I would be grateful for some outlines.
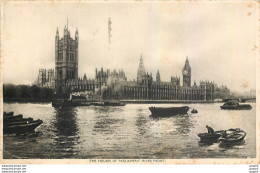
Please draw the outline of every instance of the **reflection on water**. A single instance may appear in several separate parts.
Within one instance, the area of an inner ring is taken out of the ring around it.
[[[78,129],[77,120],[76,115],[77,115],[74,109],[75,108],[67,108],[65,109],[56,109],[56,113],[53,124],[56,129],[55,132],[58,136],[73,136],[77,135]]]
[[[150,117],[151,113],[148,108],[152,105],[138,105],[130,104],[123,107],[111,107],[93,106],[59,109],[55,109],[49,104],[4,104],[4,111],[13,111],[35,119],[42,119],[44,123],[36,129],[35,133],[20,135],[4,135],[3,145],[4,149],[4,158],[14,159],[17,158],[40,158],[51,159],[72,158],[87,159],[92,158],[109,159],[113,158],[120,159],[133,159],[137,158],[150,159],[174,159],[197,158],[244,158],[249,157],[254,158],[256,155],[255,134],[255,104],[252,104],[253,109],[249,111],[230,111],[220,110],[220,104],[195,104],[189,106],[198,108],[199,114],[189,114],[170,117]],[[231,145],[225,145],[221,144],[217,141],[213,141],[206,143],[201,141],[197,134],[208,132],[204,125],[208,125],[217,130],[221,130],[233,128],[240,128],[248,132],[244,142]],[[170,106],[166,104],[162,106]]]
[[[178,135],[183,135],[188,134],[193,127],[193,123],[191,119],[190,118],[191,114],[187,114],[183,115],[179,115],[170,117],[156,117],[150,116],[150,119],[154,121],[165,121],[172,120],[171,128],[175,130],[171,132],[173,133],[171,134]]]
[[[191,119],[190,120],[190,116],[193,116],[191,115],[186,115],[182,116],[178,116],[174,119],[173,123],[174,123],[175,126],[176,124],[176,133],[178,134],[182,134],[182,135],[186,134],[187,135],[190,131],[192,127],[193,129],[193,123]]]
[[[56,157],[58,158],[62,157],[63,158],[69,158],[74,156],[72,155],[77,155],[79,151],[79,149],[75,146],[79,143],[80,139],[79,141],[80,136],[78,134],[78,124],[76,116],[77,116],[76,111],[72,108],[66,108],[64,109],[56,109],[56,115],[52,124],[54,128],[53,131],[55,135],[56,136],[52,138],[53,140],[53,146],[56,150],[56,152],[58,152],[62,153],[62,155]]]
[[[235,148],[240,149],[245,148],[243,147],[247,144],[246,143],[245,140],[241,141],[233,143],[226,144],[224,143],[220,143],[219,146],[220,148],[229,149],[234,149]]]
[[[117,107],[103,106],[105,107],[99,106],[96,107],[94,107],[95,113],[94,121],[95,123],[93,129],[93,135],[96,135],[96,133],[100,133],[105,135],[112,134],[117,130],[118,124],[122,123],[124,120],[117,117],[111,117],[109,114],[116,112],[119,113],[123,110]]]
[[[116,131],[117,125],[117,124],[123,121],[122,119],[110,118],[109,116],[105,115],[99,115],[101,116],[96,116],[95,118],[95,122],[96,122],[94,126],[93,131],[94,133],[92,134],[101,133],[106,134],[110,134],[114,133],[115,129]]]
[[[144,136],[147,132],[148,127],[147,126],[147,122],[148,122],[147,118],[144,113],[143,113],[141,109],[139,109],[136,111],[137,115],[137,116],[135,124],[138,130],[138,132],[140,136]]]
[[[123,111],[123,107],[118,107],[104,106],[95,106],[94,108],[95,112],[97,115],[100,114],[107,114],[115,112],[118,112],[119,113]]]
[[[203,141],[198,141],[199,148],[200,147],[204,147],[209,146],[214,144],[214,142],[210,141],[209,142]]]

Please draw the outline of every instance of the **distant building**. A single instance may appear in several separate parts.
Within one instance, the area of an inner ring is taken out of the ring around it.
[[[189,64],[188,58],[187,57],[183,70],[183,86],[180,86],[180,78],[176,76],[177,77],[171,77],[171,82],[162,82],[160,78],[160,74],[158,69],[156,76],[156,81],[153,81],[152,74],[144,73],[140,79],[140,75],[137,76],[139,82],[136,83],[131,81],[129,82],[124,82],[119,84],[121,87],[117,94],[119,97],[119,99],[134,100],[212,100],[214,99],[213,95],[214,91],[214,82],[205,82],[201,81],[198,87],[195,82],[192,87],[190,83],[191,79],[191,68]],[[140,74],[140,67],[143,68],[143,57],[141,57],[139,66],[137,74]]]
[[[54,69],[47,69],[49,70],[44,69],[40,69],[39,72],[38,76],[38,80],[37,85],[40,87],[45,87],[54,89],[55,87],[55,80]]]
[[[39,70],[38,79],[38,85],[39,87],[43,87],[43,86],[46,82],[46,69],[41,69]]]
[[[86,75],[85,74],[83,78],[71,79],[73,80],[68,80],[67,79],[65,88],[69,91],[75,93],[75,92],[80,93],[84,95],[87,95],[88,98],[100,99],[102,97],[104,98],[108,96],[114,95],[116,88],[117,90],[118,84],[128,81],[123,70],[119,70],[118,72],[114,69],[111,73],[110,70],[103,70],[103,68],[102,67],[99,71],[96,69],[95,79],[87,79]]]
[[[223,85],[219,87],[216,85],[215,84],[214,98],[217,99],[225,99],[230,98],[230,93],[231,95],[229,88],[228,90],[227,86],[223,86]]]
[[[256,90],[255,89],[251,89],[250,92],[250,98],[256,98]]]
[[[231,98],[242,99],[251,100],[256,99],[256,91],[255,89],[251,89],[247,91],[234,91],[230,93],[231,97]]]
[[[141,56],[139,66],[137,72],[137,83],[142,83],[143,76],[146,75],[145,72],[145,68],[144,67],[142,55]]]
[[[90,95],[97,95],[94,97],[92,96],[91,98],[99,99],[112,100],[110,99],[139,100],[205,100],[214,100],[214,91],[215,83],[206,81],[200,81],[200,84],[198,85],[194,82],[193,86],[189,87],[189,83],[183,84],[186,86],[180,86],[180,77],[171,77],[171,80],[168,82],[162,82],[160,78],[160,74],[158,69],[156,76],[156,80],[154,82],[152,74],[144,73],[143,68],[143,59],[141,56],[139,67],[142,67],[137,69],[137,77],[139,82],[131,81],[127,81],[126,75],[122,70],[110,72],[110,70],[103,70],[103,67],[99,72],[96,68],[96,74],[94,80],[88,80],[86,77],[73,80],[69,80],[66,83],[66,88],[68,88],[70,92],[77,92],[88,95],[88,99]],[[191,69],[188,64],[187,59],[184,66],[184,68],[189,67],[189,79],[191,76]],[[140,75],[140,71],[142,71],[142,76]],[[183,74],[187,77],[186,73]]]
[[[156,76],[156,84],[160,84],[161,82],[159,70],[158,69]]]
[[[171,77],[171,81],[172,85],[179,86],[180,86],[180,77],[174,76],[175,77]]]
[[[78,39],[79,41],[78,31],[75,32],[75,39],[71,38],[69,29],[66,25],[64,28],[63,38],[60,38],[58,28],[56,32],[55,47],[55,89],[56,93],[76,93],[86,95],[86,98],[94,100],[101,99],[109,100],[114,99],[137,100],[210,100],[214,100],[215,83],[201,80],[198,86],[195,81],[191,87],[191,67],[187,56],[182,72],[183,86],[181,86],[180,77],[176,76],[172,76],[168,82],[161,81],[161,78],[159,70],[157,71],[155,81],[154,80],[152,74],[145,71],[143,57],[141,54],[139,65],[137,69],[137,76],[136,81],[127,81],[126,75],[122,69],[116,71],[104,70],[102,67],[99,71],[96,69],[94,79],[88,79],[86,74],[82,78],[78,76]],[[45,70],[39,72],[39,85],[43,85],[47,81],[46,72]]]
[[[78,78],[78,43],[79,39],[78,30],[76,30],[75,35],[75,39],[71,38],[69,29],[68,28],[68,23],[67,26],[65,25],[62,38],[59,38],[59,32],[57,27],[55,42],[55,89],[57,93],[60,93],[65,92],[66,88],[65,89],[66,83],[68,81],[74,80]]]
[[[183,86],[186,87],[191,87],[191,67],[190,67],[188,58],[187,56],[185,63],[185,64],[182,70],[183,78]]]

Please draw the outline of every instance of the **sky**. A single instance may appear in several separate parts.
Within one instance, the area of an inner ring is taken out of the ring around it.
[[[247,2],[173,2],[132,2],[114,3],[102,2],[96,3],[92,2],[76,3],[42,2],[14,2],[6,1],[3,7],[3,67],[4,83],[23,84],[32,84],[37,78],[39,68],[55,68],[55,35],[58,27],[61,39],[68,18],[68,26],[73,39],[77,27],[79,34],[79,76],[86,74],[88,78],[95,78],[95,68],[114,69],[124,69],[128,80],[136,79],[138,65],[141,54],[142,54],[146,71],[153,74],[154,79],[159,68],[161,81],[170,81],[170,76],[182,76],[182,70],[187,56],[192,70],[192,82],[203,80],[213,81],[219,85],[226,85],[233,91],[246,91],[256,88],[256,61],[258,44],[257,39],[258,16],[256,4]],[[111,17],[111,44],[108,40],[108,21]]]

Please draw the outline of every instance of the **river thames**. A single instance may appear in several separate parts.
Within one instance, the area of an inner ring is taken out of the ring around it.
[[[54,109],[51,104],[13,103],[4,103],[4,111],[8,112],[12,111],[16,114],[22,114],[26,117],[30,117],[43,120],[43,124],[36,129],[35,133],[23,135],[4,135],[3,140],[3,155],[4,159],[36,158],[49,159],[75,158],[82,159],[176,159],[199,158],[256,158],[256,103],[250,103],[254,109],[251,110],[234,111],[220,110],[221,103],[207,104],[186,104],[189,106],[198,110],[198,114],[190,114],[179,116],[164,118],[153,118],[148,108],[151,106],[167,107],[172,106],[183,106],[183,104],[128,104],[123,107],[104,107],[92,106],[61,109]],[[244,142],[234,145],[228,146],[224,146],[218,143],[209,144],[201,143],[197,134],[207,132],[206,125],[210,126],[215,130],[225,130],[231,128],[240,128],[248,133]]]

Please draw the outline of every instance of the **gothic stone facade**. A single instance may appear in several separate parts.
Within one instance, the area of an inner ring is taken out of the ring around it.
[[[205,100],[214,100],[214,90],[215,86],[213,82],[204,81],[200,81],[200,84],[198,86],[195,81],[193,85],[194,86],[190,86],[191,76],[191,70],[188,59],[186,61],[183,69],[183,79],[188,78],[182,82],[184,86],[180,86],[180,77],[171,77],[171,80],[168,82],[162,82],[160,78],[160,74],[158,69],[155,82],[151,73],[150,74],[146,73],[143,63],[143,59],[141,56],[139,67],[137,71],[137,77],[138,81],[128,81],[125,74],[123,70],[116,71],[110,72],[110,70],[103,70],[103,68],[99,71],[96,69],[95,79],[91,80],[87,78],[85,74],[83,78],[74,79],[67,81],[66,86],[71,92],[85,95],[89,99],[97,100],[101,97],[105,100],[115,99],[124,100]],[[188,66],[190,72],[186,73],[185,71]],[[142,72],[141,76],[138,72]]]
[[[49,70],[44,69],[40,69],[39,72],[38,76],[37,85],[40,87],[52,88],[53,89],[55,88],[55,84],[54,69],[47,69]]]
[[[206,81],[207,82],[200,81],[200,85],[197,85],[195,81],[193,86],[191,86],[191,68],[187,57],[183,70],[183,86],[180,86],[180,78],[176,76],[171,78],[171,82],[161,82],[159,70],[157,72],[155,82],[153,79],[152,74],[145,73],[145,69],[143,63],[143,59],[141,56],[139,67],[137,71],[137,82],[133,81],[126,81],[117,83],[118,87],[112,86],[113,88],[110,87],[110,85],[104,93],[104,99],[108,99],[112,98],[116,99],[133,100],[205,100],[203,101],[210,100],[214,100],[214,83]],[[114,88],[119,88],[117,92],[112,93]]]
[[[78,77],[78,40],[79,42],[78,30],[76,30],[75,35],[75,39],[71,38],[70,33],[70,32],[67,26],[65,26],[64,29],[63,38],[59,39],[59,32],[57,27],[55,42],[55,89],[57,93],[61,93],[66,91],[66,82],[69,80],[76,80]]]
[[[137,70],[137,81],[127,81],[127,78],[123,70],[116,71],[104,70],[96,70],[95,79],[87,79],[86,75],[82,78],[78,78],[78,42],[79,38],[77,29],[75,35],[75,39],[70,38],[70,32],[67,26],[65,26],[63,36],[63,38],[59,39],[59,32],[57,28],[55,43],[55,89],[57,93],[63,93],[65,92],[82,94],[86,96],[87,99],[94,100],[101,98],[107,100],[111,99],[140,100],[214,100],[214,82],[203,82],[202,80],[198,86],[194,81],[194,86],[191,86],[191,67],[188,58],[186,60],[182,71],[183,77],[183,86],[180,85],[180,77],[175,76],[171,78],[169,82],[162,82],[160,78],[160,74],[158,69],[156,76],[156,80],[154,81],[151,72],[149,75],[145,70],[142,54],[141,56],[139,66]]]

